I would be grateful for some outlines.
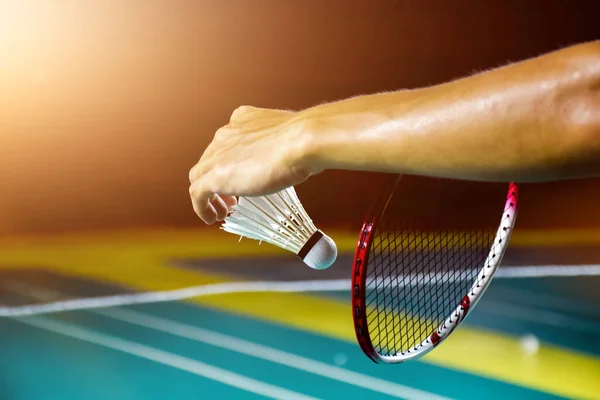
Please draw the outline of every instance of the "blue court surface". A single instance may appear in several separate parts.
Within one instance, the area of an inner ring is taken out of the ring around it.
[[[97,309],[0,320],[0,400],[75,399],[261,399],[539,399],[572,398],[600,399],[600,294],[598,235],[589,232],[576,242],[562,235],[545,237],[541,242],[526,235],[516,236],[502,267],[509,271],[552,264],[569,265],[569,271],[584,271],[570,277],[496,278],[483,299],[456,334],[423,359],[399,365],[377,365],[364,356],[354,340],[348,290],[332,286],[350,275],[351,250],[356,241],[352,235],[332,235],[341,249],[341,257],[329,271],[310,271],[292,256],[271,247],[218,234],[189,231],[150,231],[10,239],[0,242],[0,304],[11,306],[84,296],[97,296],[236,282],[297,282],[326,281],[323,291],[291,293],[270,292],[215,294],[183,301]]]

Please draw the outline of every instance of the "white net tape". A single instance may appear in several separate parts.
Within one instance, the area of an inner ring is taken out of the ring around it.
[[[154,303],[178,301],[205,296],[222,295],[237,293],[262,292],[332,292],[349,291],[351,285],[350,280],[339,280],[285,281],[255,281],[223,283],[189,287],[175,290],[113,295],[99,297],[81,298],[29,305],[5,307],[0,306],[0,317],[21,317],[70,311]],[[571,266],[557,265],[542,265],[536,266],[504,267],[496,272],[495,279],[502,278],[530,278],[553,277],[594,276],[600,275],[600,265],[575,265]],[[428,277],[431,283],[435,283],[438,279],[434,276]],[[9,286],[5,281],[3,286]]]

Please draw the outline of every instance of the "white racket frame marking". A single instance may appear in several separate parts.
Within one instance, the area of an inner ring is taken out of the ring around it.
[[[507,248],[516,220],[518,205],[518,185],[510,183],[503,215],[493,243],[484,264],[472,286],[461,302],[446,320],[438,327],[436,331],[420,343],[406,351],[391,355],[383,355],[375,351],[370,356],[384,363],[400,363],[423,356],[449,337],[452,332],[458,327],[480,299],[491,282],[499,266]]]

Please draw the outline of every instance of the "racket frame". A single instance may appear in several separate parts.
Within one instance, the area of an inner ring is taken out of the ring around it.
[[[472,286],[455,309],[435,331],[419,344],[403,352],[392,355],[383,355],[377,352],[370,338],[368,327],[366,304],[367,283],[366,283],[371,245],[376,233],[381,218],[384,214],[401,178],[400,174],[389,187],[389,191],[379,198],[370,208],[366,216],[360,232],[353,262],[351,298],[353,319],[356,337],[359,345],[363,352],[373,361],[377,363],[399,363],[422,357],[441,343],[459,326],[481,298],[491,281],[505,253],[515,224],[518,207],[518,185],[511,182],[507,192],[504,211],[495,238],[485,261]]]

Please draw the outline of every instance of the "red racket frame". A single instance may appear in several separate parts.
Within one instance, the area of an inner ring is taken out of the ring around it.
[[[377,352],[374,347],[369,335],[365,300],[367,268],[369,259],[370,249],[377,226],[389,203],[401,178],[399,174],[391,185],[388,181],[387,187],[371,206],[365,218],[360,232],[354,257],[351,280],[352,284],[351,294],[352,313],[357,341],[363,352],[375,363],[385,361]],[[480,294],[471,303],[468,294],[458,306],[463,306],[462,315],[454,315],[460,318],[450,331],[452,331],[463,321],[469,311],[473,309],[474,304],[480,297],[491,280],[491,276]],[[506,202],[514,211],[512,218],[510,231],[506,235],[510,236],[516,215],[518,186],[514,183],[510,183]],[[449,336],[449,332],[440,337],[439,329],[430,335],[429,340],[436,346]]]

